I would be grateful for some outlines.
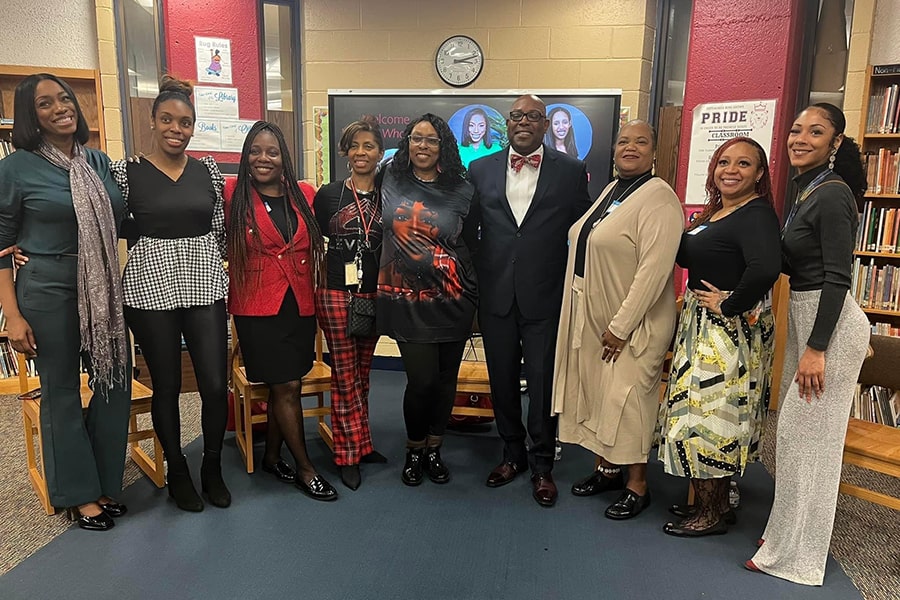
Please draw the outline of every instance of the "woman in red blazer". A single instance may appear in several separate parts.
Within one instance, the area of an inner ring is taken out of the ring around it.
[[[244,141],[237,179],[226,181],[225,196],[226,231],[230,274],[229,311],[234,317],[248,380],[266,383],[270,388],[266,445],[261,468],[284,482],[293,483],[305,494],[316,500],[333,500],[338,497],[335,488],[319,475],[309,459],[305,444],[300,394],[302,377],[313,367],[316,326],[314,291],[324,257],[324,242],[311,208],[316,189],[304,183],[297,183],[291,158],[282,131],[273,123],[257,121]],[[296,471],[281,459],[281,443],[285,441],[296,463]]]

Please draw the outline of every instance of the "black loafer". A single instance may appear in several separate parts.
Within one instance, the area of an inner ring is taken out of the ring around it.
[[[115,523],[111,517],[105,511],[101,511],[97,516],[89,516],[81,514],[77,508],[71,508],[67,510],[67,517],[78,525],[79,528],[92,531],[106,531],[114,527]]]
[[[685,505],[673,504],[668,509],[671,514],[681,518],[687,518],[693,516],[697,508],[693,505]],[[737,521],[736,512],[732,509],[728,509],[726,512],[722,513],[722,517],[727,525],[734,525]]]
[[[651,499],[649,491],[642,496],[637,495],[634,491],[626,488],[624,492],[616,502],[606,509],[605,514],[606,517],[614,520],[623,520],[633,518],[649,506]]]
[[[612,478],[604,476],[599,470],[595,470],[591,475],[573,484],[571,490],[572,495],[583,497],[591,496],[608,491],[621,490],[625,488],[624,479],[620,472]]]
[[[283,460],[279,460],[273,465],[268,465],[263,461],[260,468],[267,473],[273,474],[275,478],[284,483],[295,483],[297,478],[295,470]]]
[[[105,513],[111,517],[117,518],[126,514],[128,510],[126,505],[125,505],[112,500],[106,503],[98,503],[100,507]]]
[[[444,484],[450,481],[450,471],[442,461],[439,447],[427,447],[425,454],[425,470],[433,483]]]
[[[328,482],[319,475],[315,475],[309,482],[303,482],[299,476],[295,482],[295,486],[302,492],[310,498],[321,501],[332,501],[337,499],[338,495],[337,490]]]
[[[675,524],[667,522],[663,529],[666,534],[678,537],[701,537],[711,535],[719,535],[727,533],[728,527],[723,517],[713,524],[703,529],[696,529],[684,527],[683,523]]]
[[[402,471],[401,478],[404,484],[410,486],[417,486],[421,484],[424,479],[424,448],[408,448],[407,451],[405,463]]]

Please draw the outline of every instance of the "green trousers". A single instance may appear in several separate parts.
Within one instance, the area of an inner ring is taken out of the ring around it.
[[[126,370],[126,380],[108,389],[96,389],[86,414],[82,412],[80,394],[80,367],[82,362],[90,369],[90,357],[81,351],[76,285],[77,257],[65,255],[51,256],[32,254],[17,275],[16,288],[19,308],[34,332],[37,349],[36,364],[41,382],[41,423],[43,464],[51,503],[57,507],[75,506],[95,501],[101,496],[116,497],[121,492],[131,399],[131,364]]]

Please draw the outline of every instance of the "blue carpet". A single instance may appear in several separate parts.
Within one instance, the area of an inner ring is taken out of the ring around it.
[[[655,503],[634,521],[614,522],[603,517],[603,511],[616,494],[583,499],[569,495],[569,485],[592,469],[592,457],[579,447],[566,446],[554,472],[561,494],[555,509],[541,508],[532,500],[527,476],[499,489],[486,488],[483,480],[499,459],[501,447],[493,428],[478,433],[448,434],[443,454],[454,478],[442,487],[427,481],[415,489],[400,483],[405,439],[401,413],[403,373],[373,372],[371,417],[376,447],[390,459],[387,465],[363,465],[363,486],[355,493],[343,487],[324,443],[309,435],[310,454],[322,473],[338,487],[341,497],[334,503],[315,502],[265,473],[244,474],[233,438],[226,439],[225,474],[235,500],[227,511],[209,506],[199,515],[182,512],[145,478],[138,481],[122,494],[131,512],[108,534],[70,529],[0,579],[1,600],[70,599],[192,599],[229,598],[368,599],[651,599],[853,599],[862,597],[836,562],[830,558],[824,587],[808,588],[744,570],[740,564],[753,554],[773,493],[773,482],[761,465],[754,465],[740,482],[742,495],[739,523],[725,535],[685,541],[662,534],[661,527],[669,518],[666,506],[684,500],[684,481],[664,475],[660,463],[651,463],[649,476]],[[201,445],[196,441],[186,449],[194,473],[198,473]]]

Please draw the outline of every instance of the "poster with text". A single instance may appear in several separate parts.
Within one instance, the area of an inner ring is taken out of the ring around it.
[[[685,205],[701,205],[706,203],[705,185],[709,162],[714,152],[722,143],[736,136],[748,137],[759,143],[766,152],[771,168],[772,160],[771,148],[775,115],[776,99],[701,104],[694,108],[693,115],[688,170],[688,176],[684,201]]]
[[[251,120],[242,120],[232,121],[224,120],[220,122],[222,151],[239,153],[242,151],[244,142],[247,135],[255,122]]]
[[[238,98],[238,90],[234,88],[195,86],[194,91],[194,100],[197,117],[208,120],[215,119],[226,119],[235,120],[239,119]]]
[[[232,78],[230,40],[218,38],[195,37],[195,46],[197,70],[197,81],[224,84],[232,84]]]
[[[219,122],[215,120],[206,120],[198,118],[195,122],[194,133],[189,145],[189,150],[194,151],[222,151],[222,143],[221,126]]]

